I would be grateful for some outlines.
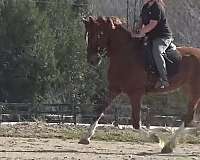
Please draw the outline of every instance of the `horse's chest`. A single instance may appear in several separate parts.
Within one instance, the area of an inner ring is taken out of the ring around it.
[[[124,83],[130,81],[130,80],[134,80],[138,78],[138,75],[134,75],[136,74],[134,73],[138,74],[137,73],[134,68],[134,66],[126,64],[126,65],[111,66],[109,67],[108,76],[108,80],[113,82]]]

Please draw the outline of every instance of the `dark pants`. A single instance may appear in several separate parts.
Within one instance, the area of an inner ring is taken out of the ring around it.
[[[161,79],[165,81],[168,81],[167,76],[167,72],[165,60],[163,56],[164,55],[166,50],[169,46],[172,41],[172,38],[158,38],[152,41],[152,43],[153,47],[152,45],[152,51],[156,66],[159,73]]]

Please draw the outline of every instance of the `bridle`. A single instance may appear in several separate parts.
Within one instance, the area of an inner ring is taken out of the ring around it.
[[[106,52],[107,48],[102,46],[101,46],[97,43],[96,47],[97,51],[97,55],[100,59],[100,61],[102,61],[102,57],[103,59],[107,54],[107,50]],[[97,36],[97,41],[98,43],[101,38],[103,34],[104,36],[104,32],[103,31],[99,32],[96,36]],[[89,34],[87,30],[85,33],[85,39],[87,47],[88,47],[89,43],[88,40],[89,40],[88,36]]]

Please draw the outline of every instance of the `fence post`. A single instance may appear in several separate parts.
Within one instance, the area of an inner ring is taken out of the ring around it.
[[[74,125],[77,125],[77,117],[76,110],[76,106],[73,102],[73,119]]]
[[[113,125],[116,127],[118,127],[119,123],[119,119],[118,106],[117,108],[115,104],[114,106],[114,121]]]
[[[2,114],[3,110],[3,105],[0,105],[0,125],[3,120]]]
[[[129,26],[129,0],[127,0],[127,29]]]
[[[150,122],[151,124],[150,120],[151,122],[150,111],[150,107],[147,106],[147,110],[146,123],[146,128],[150,129]]]

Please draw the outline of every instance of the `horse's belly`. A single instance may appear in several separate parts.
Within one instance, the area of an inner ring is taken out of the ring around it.
[[[108,72],[108,80],[109,86],[115,86],[125,91],[132,89],[136,89],[138,88],[143,89],[145,85],[146,78],[144,74],[144,72],[137,70],[139,71],[134,71],[130,69],[129,70],[125,70],[121,71],[120,70],[116,71],[112,71],[114,70]]]

